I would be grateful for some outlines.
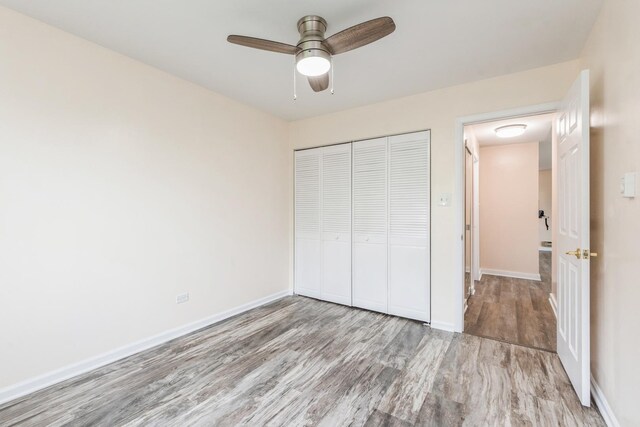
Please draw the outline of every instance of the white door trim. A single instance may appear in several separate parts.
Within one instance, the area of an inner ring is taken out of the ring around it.
[[[506,119],[556,112],[560,106],[559,102],[548,103],[474,115],[466,116],[457,118],[455,122],[455,177],[453,199],[455,222],[455,231],[453,237],[455,242],[454,253],[455,260],[454,283],[455,288],[454,295],[454,305],[456,309],[454,331],[463,333],[464,325],[464,278],[465,268],[464,233],[465,226],[464,217],[465,213],[464,208],[464,127],[467,125]]]

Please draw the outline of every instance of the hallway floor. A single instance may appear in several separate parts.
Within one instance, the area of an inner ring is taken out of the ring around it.
[[[540,272],[542,281],[536,281],[487,275],[483,275],[481,281],[477,281],[475,287],[475,294],[468,299],[468,308],[465,314],[465,333],[506,342],[549,351],[556,351],[556,319],[549,302],[549,293],[551,289],[551,252],[540,252]]]

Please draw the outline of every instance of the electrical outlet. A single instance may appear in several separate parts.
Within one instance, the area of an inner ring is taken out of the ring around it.
[[[183,293],[185,294],[181,294],[176,297],[176,303],[179,304],[185,303],[189,301],[189,293]]]

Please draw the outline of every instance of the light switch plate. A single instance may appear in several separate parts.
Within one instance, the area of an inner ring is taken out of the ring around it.
[[[631,172],[629,173],[625,173],[621,181],[621,192],[624,198],[634,198],[636,191],[636,172]]]
[[[438,203],[439,206],[443,207],[447,207],[451,206],[451,194],[449,193],[442,193],[440,196]]]

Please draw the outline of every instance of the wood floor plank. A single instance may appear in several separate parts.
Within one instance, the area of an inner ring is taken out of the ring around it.
[[[540,252],[540,268],[542,281],[536,281],[514,278],[483,275],[482,280],[476,283],[476,293],[468,299],[468,306],[465,316],[465,329],[466,333],[530,347],[552,351],[556,350],[556,319],[549,302],[550,282],[550,270],[551,256],[550,252]]]
[[[330,426],[395,425],[399,426],[518,425],[605,425],[596,409],[581,407],[556,354],[478,337],[433,330],[418,322],[300,297],[288,297],[59,384],[0,406],[0,426],[145,426],[152,425],[207,426],[284,426],[313,425]],[[488,291],[490,305],[510,296],[495,286]]]
[[[379,360],[386,365],[399,369],[403,369],[406,365],[413,357],[418,350],[418,347],[424,336],[427,329],[425,325],[418,322],[409,321],[405,321],[403,327],[383,350],[381,355],[379,356]]]
[[[363,379],[356,382],[344,395],[339,398],[337,405],[328,412],[319,424],[319,426],[328,427],[363,425],[369,418],[375,410],[383,396],[391,384],[398,375],[399,370],[391,367],[383,367],[374,379],[370,374]]]
[[[435,393],[428,393],[418,415],[415,425],[427,427],[455,427],[462,426],[465,420],[465,406],[461,403],[447,399],[442,396]]]
[[[378,407],[379,410],[400,419],[414,423],[422,406],[427,394],[430,392],[437,373],[448,348],[450,340],[444,340],[437,336],[425,336],[411,361],[398,375],[395,381],[391,384]]]
[[[376,410],[368,419],[365,424],[366,427],[409,427],[413,425],[406,421],[400,419],[389,414]]]
[[[483,301],[481,300],[474,304],[468,304],[465,314],[465,331],[468,331],[468,333],[473,333],[467,330],[474,329],[478,323],[478,319],[483,305]]]

